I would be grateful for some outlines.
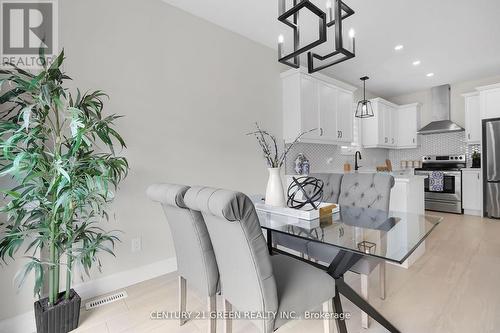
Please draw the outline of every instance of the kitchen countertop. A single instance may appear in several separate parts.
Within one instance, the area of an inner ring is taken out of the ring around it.
[[[366,169],[364,170],[358,170],[357,173],[387,173],[393,176],[397,182],[409,182],[415,179],[422,179],[428,177],[423,175],[413,175],[413,169],[395,170],[391,172],[378,172],[374,169]],[[340,173],[345,174],[344,170],[314,170],[310,173]],[[355,173],[353,171],[349,173]],[[289,176],[294,176],[292,175],[286,175]]]

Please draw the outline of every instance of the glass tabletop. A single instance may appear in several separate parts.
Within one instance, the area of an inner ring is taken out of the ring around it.
[[[308,241],[328,244],[342,249],[399,263],[403,263],[416,249],[444,218],[438,216],[392,211],[385,211],[374,209],[340,206],[339,211],[328,216],[312,220],[306,220],[257,209],[257,214],[262,228],[304,239]]]

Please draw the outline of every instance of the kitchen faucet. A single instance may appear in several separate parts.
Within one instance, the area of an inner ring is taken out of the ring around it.
[[[360,151],[356,151],[355,154],[355,163],[354,170],[356,171],[361,167],[358,164],[358,157],[359,155],[359,160],[361,160],[362,159]]]

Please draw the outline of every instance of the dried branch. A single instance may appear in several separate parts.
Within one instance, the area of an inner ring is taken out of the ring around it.
[[[282,164],[283,166],[285,160],[288,153],[294,145],[298,142],[301,137],[313,131],[318,130],[318,128],[314,128],[304,132],[300,133],[290,145],[285,149],[280,158],[279,161],[278,167],[282,167]]]
[[[247,133],[247,135],[254,135],[262,150],[265,158],[269,167],[275,168],[279,168],[283,166],[285,160],[287,155],[290,150],[299,140],[302,136],[318,129],[316,128],[300,133],[295,139],[288,147],[285,147],[283,152],[280,156],[276,137],[268,132],[261,129],[257,122],[255,124],[257,130],[253,132]],[[274,150],[274,158],[272,155],[270,145],[266,139],[270,139],[272,142],[272,146]]]

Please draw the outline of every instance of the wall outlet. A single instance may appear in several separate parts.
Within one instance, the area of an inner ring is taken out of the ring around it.
[[[133,238],[131,242],[131,247],[132,253],[139,252],[142,250],[142,245],[141,238],[139,237],[135,238]]]

